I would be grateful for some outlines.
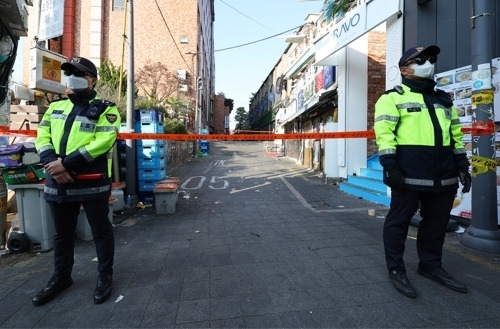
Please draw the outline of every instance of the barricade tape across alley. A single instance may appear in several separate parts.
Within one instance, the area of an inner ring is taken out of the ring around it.
[[[301,133],[295,133],[277,134],[271,133],[249,134],[183,134],[139,133],[119,133],[118,139],[141,140],[163,140],[186,141],[208,140],[227,141],[262,141],[280,139],[288,140],[307,139],[323,139],[346,138],[375,138],[374,131],[348,131],[346,132]],[[493,122],[484,122],[480,123],[475,123],[470,127],[463,127],[462,130],[465,133],[471,133],[475,135],[487,135],[495,133],[495,126]],[[17,136],[36,137],[37,130],[16,130],[0,128],[0,135],[7,136]]]

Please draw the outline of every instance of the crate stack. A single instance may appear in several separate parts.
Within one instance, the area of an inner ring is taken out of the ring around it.
[[[153,189],[158,182],[166,178],[166,144],[164,140],[159,140],[154,139],[150,140],[137,140],[136,145],[138,180],[138,195],[141,202],[154,202],[154,194]],[[136,116],[135,131],[142,133],[164,133],[164,120],[163,113],[155,109],[142,109],[136,111]]]
[[[202,156],[208,156],[209,151],[210,147],[210,143],[206,140],[202,140],[198,141],[198,146],[199,154]],[[201,134],[206,135],[208,134],[208,130],[206,129],[202,129],[201,132]]]

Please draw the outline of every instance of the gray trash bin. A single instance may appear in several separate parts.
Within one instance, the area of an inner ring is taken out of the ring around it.
[[[31,249],[38,249],[42,251],[47,251],[53,248],[53,237],[55,233],[54,223],[53,222],[49,205],[43,198],[44,181],[37,183],[9,185],[7,187],[15,192],[18,211],[18,218],[20,230],[24,232],[30,241]]]

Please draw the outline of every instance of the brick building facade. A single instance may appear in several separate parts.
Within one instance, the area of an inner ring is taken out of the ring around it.
[[[213,123],[214,129],[213,133],[218,134],[229,134],[229,115],[231,111],[229,106],[225,105],[226,99],[224,95],[214,95],[214,112]],[[227,121],[227,126],[226,124]]]
[[[374,125],[374,120],[375,104],[378,99],[386,90],[386,72],[386,33],[381,31],[370,31],[368,34],[368,70],[367,74],[368,78],[367,109],[367,130],[373,131]],[[369,157],[378,152],[378,149],[374,138],[367,140],[367,156]]]
[[[213,54],[213,40],[214,0],[160,0],[156,1],[146,0],[137,0],[133,2],[134,31],[133,35],[134,49],[134,72],[141,70],[146,64],[159,62],[168,67],[170,71],[186,77],[184,85],[178,92],[178,96],[189,100],[189,107],[193,117],[188,120],[194,124],[195,108],[198,103],[200,113],[209,113],[209,120],[213,115],[213,105],[215,62]],[[126,0],[64,0],[64,32],[62,36],[49,40],[47,48],[68,57],[77,55],[90,58],[98,67],[103,60],[108,60],[118,67],[123,65],[123,69],[127,71],[129,56],[129,15],[125,8],[128,4]],[[31,19],[29,29],[30,33],[25,40],[24,62],[29,64],[29,48],[33,45],[34,35],[37,29]],[[29,81],[29,70],[25,70],[23,81]],[[204,87],[197,91],[197,85]],[[203,124],[210,126],[210,121]],[[34,18],[35,13],[29,15]]]

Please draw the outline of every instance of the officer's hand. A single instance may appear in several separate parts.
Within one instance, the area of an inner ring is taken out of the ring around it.
[[[52,177],[57,183],[62,184],[73,183],[74,181],[73,177],[72,177],[68,171],[64,171],[64,172],[54,175],[52,175]]]
[[[62,160],[63,159],[59,158],[58,159],[49,163],[44,166],[46,172],[53,176],[56,175],[60,174],[66,171],[65,167],[62,164]]]
[[[471,176],[468,171],[468,169],[460,169],[458,175],[459,178],[461,183],[463,186],[462,191],[463,193],[467,193],[470,191],[471,185]]]
[[[402,187],[403,183],[403,176],[399,168],[392,168],[394,169],[386,170],[384,168],[383,177],[383,182],[388,186],[395,189],[399,189]]]

